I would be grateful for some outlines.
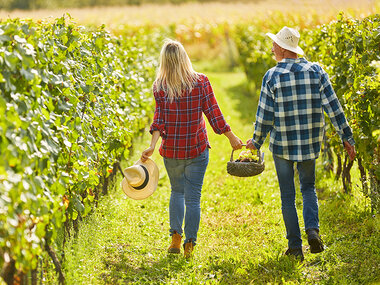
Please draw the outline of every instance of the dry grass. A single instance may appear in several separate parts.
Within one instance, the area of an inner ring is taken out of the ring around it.
[[[319,17],[328,19],[336,15],[339,11],[343,11],[349,14],[365,16],[372,13],[378,12],[380,8],[379,0],[292,0],[286,1],[285,6],[283,0],[269,0],[256,3],[188,3],[181,5],[172,5],[168,4],[162,5],[148,4],[140,6],[110,7],[104,7],[77,9],[40,10],[32,11],[0,11],[0,18],[4,19],[9,17],[13,17],[40,19],[53,19],[61,16],[65,13],[69,13],[78,23],[96,25],[104,24],[112,30],[118,30],[120,25],[134,25],[139,26],[143,25],[164,26],[176,23],[192,24],[233,22],[248,21],[259,19],[268,18],[276,12],[296,13],[299,14],[307,13],[320,15]]]

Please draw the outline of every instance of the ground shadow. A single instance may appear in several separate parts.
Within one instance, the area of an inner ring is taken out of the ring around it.
[[[130,254],[123,254],[116,258],[113,257],[113,262],[104,261],[106,268],[100,276],[101,280],[106,284],[128,284],[132,283],[141,284],[162,284],[176,276],[177,272],[185,271],[185,267],[187,267],[189,263],[182,255],[166,255],[157,261],[148,261],[142,264],[136,264],[135,260],[130,260]]]
[[[210,256],[206,267],[201,268],[191,260],[187,260],[181,255],[167,255],[158,260],[137,266],[133,265],[133,260],[128,260],[128,255],[125,255],[115,263],[107,264],[106,270],[100,276],[102,281],[106,284],[161,284],[169,282],[174,279],[179,278],[182,272],[189,272],[188,267],[194,267],[194,270],[202,270],[205,282],[216,282],[222,284],[248,284],[253,282],[255,284],[267,284],[273,282],[285,280],[289,281],[302,280],[300,268],[300,263],[294,259],[278,254],[274,254],[274,256],[266,257],[263,261],[251,260],[247,260],[237,257],[224,258],[216,256]]]
[[[267,257],[262,261],[237,259],[239,258],[220,259],[216,257],[210,259],[209,268],[206,269],[206,272],[213,272],[212,277],[222,284],[266,284],[278,281],[279,282],[286,280],[297,280],[301,278],[299,271],[300,262],[292,258],[279,254],[272,257]]]

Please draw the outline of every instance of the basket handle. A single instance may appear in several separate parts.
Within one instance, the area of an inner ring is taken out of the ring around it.
[[[263,160],[261,153],[261,152],[258,148],[257,150],[257,154],[259,158],[259,163],[262,163],[262,158]],[[230,161],[231,163],[233,160],[233,155],[235,150],[233,149],[231,154]],[[246,147],[246,144],[243,144],[241,145]]]

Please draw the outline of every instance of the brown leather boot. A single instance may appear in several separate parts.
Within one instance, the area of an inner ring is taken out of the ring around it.
[[[193,253],[194,247],[193,243],[190,239],[190,241],[184,244],[184,257],[187,258],[191,258]]]
[[[324,246],[322,240],[319,235],[319,229],[318,229],[310,228],[312,229],[307,229],[306,231],[308,238],[308,242],[310,246],[310,252],[313,253],[319,253],[323,251],[324,251]]]
[[[181,242],[182,236],[176,232],[174,232],[174,234],[172,236],[172,241],[170,246],[168,250],[169,253],[176,253],[176,254],[180,253]]]

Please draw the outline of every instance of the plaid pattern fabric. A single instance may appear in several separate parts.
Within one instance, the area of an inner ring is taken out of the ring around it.
[[[150,128],[151,133],[156,130],[160,131],[162,139],[159,151],[162,156],[166,158],[183,159],[190,159],[198,156],[208,147],[210,147],[207,135],[206,127],[203,113],[205,114],[209,122],[215,133],[220,134],[230,131],[230,127],[226,122],[218,105],[208,78],[204,74],[199,74],[199,78],[191,92],[185,90],[181,97],[170,102],[164,91],[157,92],[153,86],[153,91],[156,103],[154,118]]]
[[[274,154],[287,160],[300,161],[314,159],[319,156],[324,130],[324,111],[326,112],[340,137],[343,141],[347,140],[351,145],[355,143],[352,136],[352,131],[348,124],[339,101],[332,87],[327,74],[318,64],[309,62],[303,58],[298,59],[284,59],[266,73],[263,79],[260,97],[256,116],[255,129],[252,142],[258,149],[262,145],[268,133],[270,133],[270,149]]]

